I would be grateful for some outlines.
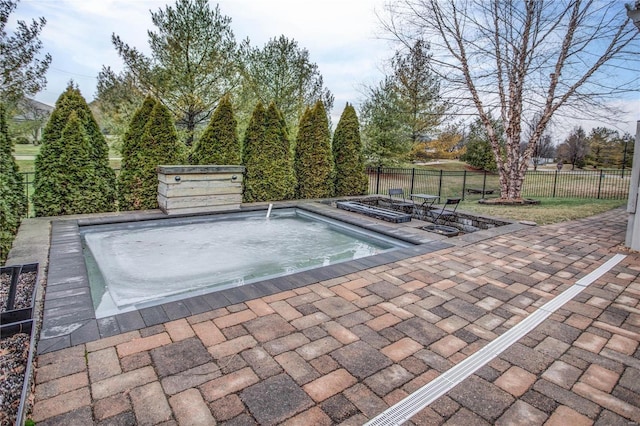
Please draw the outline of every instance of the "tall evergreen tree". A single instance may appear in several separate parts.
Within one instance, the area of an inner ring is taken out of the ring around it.
[[[185,159],[182,146],[178,139],[178,135],[169,110],[160,102],[156,102],[144,128],[142,134],[134,161],[135,167],[130,178],[133,185],[131,189],[132,209],[153,209],[158,208],[157,195],[158,182],[157,177],[157,165],[175,165],[183,163]]]
[[[441,98],[440,79],[432,69],[432,57],[429,44],[421,39],[417,39],[405,54],[397,50],[392,60],[394,89],[399,99],[397,106],[401,114],[401,119],[410,133],[411,144],[413,145],[435,133],[435,129],[440,125],[449,107]]]
[[[265,112],[261,103],[257,103],[245,135],[244,142],[243,163],[246,168],[244,183],[244,198],[245,202],[273,201],[291,199],[295,196],[295,178],[292,164],[290,143],[286,126],[284,119],[273,101]]]
[[[90,209],[83,213],[114,211],[116,194],[115,183],[115,172],[109,167],[108,154],[108,147],[96,121],[80,91],[71,82],[56,102],[56,106],[43,132],[42,147],[35,162],[34,198],[33,199],[36,216],[43,216],[63,214],[65,207],[61,205],[61,200],[55,197],[61,192],[55,185],[76,184],[65,180],[57,181],[57,177],[65,165],[60,163],[59,159],[64,147],[65,140],[61,140],[63,131],[67,125],[71,112],[75,112],[88,139],[91,164],[95,171],[95,178],[89,190],[93,195],[93,201]]]
[[[26,199],[24,195],[22,176],[13,156],[13,142],[9,135],[6,117],[7,112],[3,104],[0,104],[0,264],[4,263],[10,249],[14,236],[17,231],[21,217],[24,215],[26,207]]]
[[[261,201],[263,197],[261,183],[263,172],[262,163],[265,161],[261,158],[262,148],[262,141],[264,140],[265,128],[265,109],[261,102],[258,102],[254,109],[244,136],[243,143],[242,162],[246,169],[243,181],[243,200],[246,202],[252,202]]]
[[[60,142],[61,150],[59,160],[59,167],[55,170],[59,174],[57,178],[59,182],[66,182],[54,189],[57,193],[60,204],[60,214],[74,214],[94,211],[95,192],[101,190],[96,184],[106,185],[104,180],[97,179],[96,170],[92,163],[91,154],[91,148],[87,134],[76,112],[72,110],[61,135]]]
[[[222,98],[215,111],[204,133],[196,145],[191,157],[191,164],[232,165],[239,164],[241,160],[241,147],[237,132],[237,122],[234,116],[230,99],[228,95]]]
[[[486,129],[479,118],[470,124],[465,144],[466,152],[459,158],[471,166],[480,169],[488,171],[496,171],[496,161],[491,147],[491,143],[487,134]],[[504,145],[504,134],[503,127],[497,122],[495,126],[499,133],[498,137],[501,145]]]
[[[351,104],[347,104],[338,123],[334,133],[332,146],[333,156],[335,163],[335,195],[340,196],[363,195],[367,193],[368,185],[368,178],[365,172],[364,159],[358,119],[354,108]]]
[[[298,134],[295,153],[295,171],[298,184],[297,189],[297,197],[302,198],[319,198],[332,197],[334,190],[334,168],[328,122],[323,102],[317,101],[313,108],[307,109],[301,118]]]
[[[363,138],[365,157],[369,165],[386,167],[397,165],[406,158],[411,149],[410,135],[410,129],[404,121],[400,105],[400,99],[395,87],[393,79],[386,77],[379,85],[369,88],[366,100],[362,103],[360,111],[363,124],[362,134]]]
[[[142,104],[136,111],[133,116],[123,139],[121,150],[122,157],[120,174],[118,176],[118,189],[119,211],[136,209],[140,203],[136,199],[135,195],[139,187],[139,183],[135,178],[137,168],[141,167],[140,160],[145,160],[139,154],[143,132],[156,102],[151,96],[147,96]]]
[[[23,178],[18,165],[13,155],[14,142],[9,134],[7,116],[8,112],[4,104],[0,104],[0,157],[3,165],[0,169],[0,173],[7,175],[13,186],[13,195],[11,203],[12,209],[19,219],[27,213],[27,200],[24,193]]]
[[[231,18],[222,14],[218,5],[212,8],[207,0],[176,0],[175,4],[150,12],[154,29],[147,31],[150,56],[126,42],[116,35],[112,34],[112,43],[125,65],[125,71],[119,76],[105,68],[99,76],[99,100],[118,102],[119,95],[112,92],[130,81],[142,92],[151,92],[171,110],[179,128],[186,132],[184,143],[190,147],[195,140],[195,134],[198,126],[206,121],[221,97],[236,85],[237,73],[236,41],[231,26]]]
[[[294,137],[297,133],[297,128],[306,105],[312,104],[318,100],[324,101],[326,111],[333,108],[334,96],[324,85],[323,78],[316,63],[311,62],[309,51],[299,45],[297,41],[281,36],[270,39],[262,48],[250,46],[248,38],[240,46],[241,59],[240,64],[241,83],[240,104],[251,105],[258,100],[264,103],[274,101],[285,119],[289,133]]]

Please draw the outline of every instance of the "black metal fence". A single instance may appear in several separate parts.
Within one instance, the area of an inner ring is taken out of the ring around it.
[[[477,171],[453,171],[400,168],[378,168],[367,168],[370,194],[387,194],[389,188],[402,188],[408,193],[424,193],[445,197],[480,198],[486,193],[499,196],[499,179],[496,173]],[[602,169],[590,171],[528,171],[525,177],[522,194],[523,197],[625,199],[628,195],[631,170]]]
[[[27,217],[34,217],[34,210],[32,200],[33,191],[33,186],[35,174],[34,172],[22,172],[24,189],[27,199],[28,204],[27,213]]]
[[[423,193],[437,195],[441,197],[458,197],[477,199],[488,193],[499,196],[499,186],[498,175],[490,172],[429,170],[413,168],[379,168],[367,168],[369,179],[369,194],[387,194],[389,188],[403,188],[408,193]],[[528,171],[523,186],[523,197],[593,198],[600,199],[624,199],[628,197],[629,183],[631,170],[602,169],[593,171]],[[33,205],[31,201],[35,172],[23,172],[23,182],[28,201],[28,217],[34,217]]]

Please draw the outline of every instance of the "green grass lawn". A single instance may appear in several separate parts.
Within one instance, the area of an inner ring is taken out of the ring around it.
[[[24,173],[29,172],[34,172],[35,169],[34,164],[34,160],[16,160],[17,165],[18,164],[20,171]]]
[[[36,146],[29,144],[16,144],[14,147],[14,155],[18,157],[28,156],[32,156],[32,159],[20,159],[16,160],[21,172],[33,172],[35,169],[34,165],[35,157],[39,153],[41,145]],[[110,145],[109,154],[109,161],[112,168],[119,169],[121,164],[120,153],[111,146]]]
[[[15,144],[14,147],[14,154],[18,156],[35,156],[39,153],[40,147],[40,145],[24,144]]]
[[[565,198],[538,198],[541,204],[535,205],[509,206],[492,205],[480,204],[476,201],[468,200],[463,201],[460,205],[460,209],[466,211],[482,215],[515,220],[522,220],[533,221],[540,225],[555,223],[587,217],[613,209],[627,204],[627,200],[608,200]]]

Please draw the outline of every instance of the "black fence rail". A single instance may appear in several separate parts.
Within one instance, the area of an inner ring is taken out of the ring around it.
[[[489,194],[499,196],[499,184],[498,175],[490,172],[429,170],[413,168],[379,168],[367,168],[369,179],[368,194],[388,194],[389,188],[402,188],[408,193],[420,193],[437,195],[441,197],[461,197],[465,199],[478,199]],[[593,198],[600,199],[623,199],[628,198],[629,183],[631,174],[630,170],[603,169],[592,171],[528,171],[523,186],[523,197]],[[23,172],[23,183],[28,202],[28,217],[34,217],[32,198],[35,172]],[[120,169],[114,169],[117,175]]]
[[[389,188],[402,188],[408,193],[423,193],[437,195],[441,197],[456,197],[476,199],[486,197],[488,193],[498,197],[500,192],[499,178],[496,173],[477,171],[459,171],[429,170],[413,168],[378,168],[367,168],[369,179],[369,194],[388,194]],[[630,170],[603,169],[591,171],[529,171],[526,175],[522,192],[523,197],[622,199],[628,198]]]
[[[24,190],[27,200],[28,205],[27,206],[27,217],[35,217],[34,211],[34,207],[32,201],[32,196],[34,191],[33,186],[34,182],[35,172],[22,172],[23,180],[23,184]]]

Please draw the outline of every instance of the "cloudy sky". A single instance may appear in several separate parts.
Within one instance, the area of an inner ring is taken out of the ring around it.
[[[346,102],[358,105],[362,98],[362,88],[364,84],[372,85],[381,80],[383,62],[393,54],[393,46],[379,38],[379,21],[375,13],[382,13],[385,0],[219,0],[221,13],[232,18],[231,26],[238,41],[249,37],[253,46],[263,46],[269,39],[283,34],[310,51],[311,60],[318,64],[326,85],[336,97],[333,115],[335,124]],[[149,10],[156,10],[174,2],[163,0],[21,0],[12,18],[27,20],[42,16],[48,20],[41,37],[45,51],[52,55],[53,60],[47,76],[48,87],[35,98],[52,105],[71,79],[77,83],[86,99],[90,102],[95,96],[97,75],[104,64],[118,71],[122,69],[122,63],[111,43],[112,32],[119,35],[126,43],[148,53],[146,30],[152,28]],[[603,125],[635,134],[635,121],[640,119],[640,98],[636,96],[619,101],[619,105],[628,111],[618,123],[600,123],[596,122],[572,123],[557,131],[564,133],[576,124],[582,124],[588,132],[593,126]]]
[[[238,41],[249,38],[253,46],[263,46],[269,39],[283,34],[308,50],[312,61],[318,64],[326,85],[336,96],[335,104],[338,116],[346,102],[357,103],[363,83],[373,84],[381,79],[380,65],[392,50],[387,42],[376,38],[377,20],[375,10],[382,10],[383,0],[334,0],[312,1],[288,0],[221,0],[219,4],[222,13],[232,18],[231,26]],[[149,11],[163,8],[167,1],[161,0],[22,0],[14,17],[25,21],[42,15],[48,20],[41,36],[45,49],[54,58],[47,76],[48,84],[46,89],[35,97],[42,102],[53,104],[71,78],[77,83],[86,99],[90,101],[96,93],[96,77],[103,64],[118,70],[122,69],[122,63],[111,42],[112,32],[118,35],[127,43],[148,53],[147,29],[153,28]]]

